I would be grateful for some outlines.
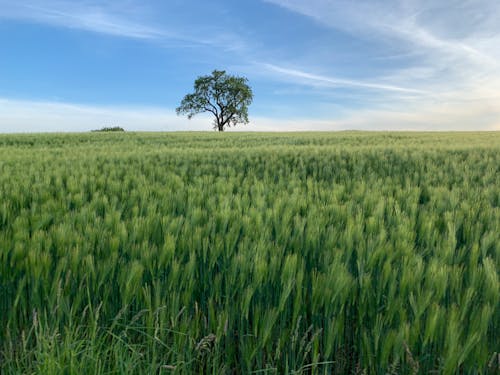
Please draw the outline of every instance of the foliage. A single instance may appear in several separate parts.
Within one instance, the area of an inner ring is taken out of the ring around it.
[[[230,75],[223,71],[214,70],[211,75],[198,77],[195,81],[194,87],[195,92],[185,96],[180,105],[176,110],[177,114],[186,114],[190,120],[194,115],[205,112],[211,113],[215,116],[214,123],[214,128],[219,131],[224,131],[226,127],[240,123],[248,124],[248,107],[251,103],[253,99],[252,91],[246,78]]]
[[[0,135],[0,374],[40,373],[45,374],[231,374],[332,374],[495,373],[498,369],[500,318],[500,133],[431,134],[387,133],[230,134],[180,133],[173,134],[77,135]]]
[[[93,132],[124,132],[125,130],[121,127],[115,126],[117,127],[104,127],[100,129],[96,130],[91,131]]]

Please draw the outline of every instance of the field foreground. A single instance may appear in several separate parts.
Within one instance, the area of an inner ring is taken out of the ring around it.
[[[45,135],[0,135],[0,374],[357,374],[496,373],[500,366],[500,133],[345,133],[271,134],[247,133],[156,133]]]

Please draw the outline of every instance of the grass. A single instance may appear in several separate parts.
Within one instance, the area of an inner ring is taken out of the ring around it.
[[[121,133],[0,135],[0,373],[5,374],[200,374],[341,374],[494,373],[499,370],[500,326],[500,133],[342,133]]]

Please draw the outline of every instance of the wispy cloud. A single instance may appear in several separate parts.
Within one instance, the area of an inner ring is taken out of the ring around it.
[[[431,126],[459,129],[466,125],[471,129],[497,129],[500,120],[500,80],[500,6],[500,2],[493,0],[479,0],[467,1],[451,0],[445,4],[431,0],[381,1],[365,0],[354,1],[342,0],[337,1],[311,0],[307,2],[299,0],[264,0],[310,19],[328,29],[341,31],[359,39],[389,47],[387,51],[398,51],[397,56],[403,56],[403,60],[393,66],[391,70],[383,75],[369,77],[362,82],[326,77],[315,73],[307,66],[295,68],[269,66],[277,73],[315,84],[349,85],[354,88],[379,90],[378,98],[391,104],[385,106],[368,101],[363,113],[370,114],[370,119],[352,112],[349,118],[371,122],[375,127],[381,118],[387,124],[397,121],[418,127],[425,122]],[[408,101],[406,95],[395,96],[396,91],[414,93]],[[412,57],[405,61],[404,56]]]
[[[59,27],[119,37],[136,39],[154,42],[165,45],[172,41],[187,47],[194,45],[203,45],[232,51],[244,49],[245,45],[244,41],[237,35],[226,30],[209,30],[212,32],[198,35],[187,27],[183,29],[166,27],[165,25],[152,22],[146,15],[148,11],[140,11],[148,7],[134,0],[119,3],[83,0],[72,1],[66,0],[28,0],[17,2],[6,0],[0,0],[0,18],[22,20]]]
[[[42,132],[48,129],[53,132],[84,132],[108,126],[120,126],[129,131],[208,131],[212,129],[212,120],[210,116],[201,115],[190,120],[176,116],[172,110],[155,107],[140,107],[96,106],[69,103],[42,101],[25,101],[5,99],[0,98],[0,133],[15,132]],[[413,130],[418,131],[439,130],[443,131],[458,130],[500,130],[500,107],[489,105],[482,100],[461,110],[452,105],[429,105],[417,111],[394,110],[392,111],[371,109],[352,111],[341,118],[329,120],[307,119],[279,119],[263,116],[251,116],[250,124],[229,129],[231,131],[305,131],[309,130],[324,131],[351,130]]]
[[[42,132],[48,129],[53,132],[83,132],[108,126],[121,126],[127,130],[160,131],[199,130],[209,130],[211,125],[211,119],[205,116],[200,116],[190,120],[176,116],[173,110],[154,107],[140,107],[100,106],[58,102],[17,100],[0,98],[0,133],[13,132]]]
[[[1,10],[0,17],[4,18],[19,19],[56,26],[124,37],[143,39],[154,39],[166,36],[164,30],[145,25],[138,21],[130,20],[130,15],[123,11],[121,13],[114,11],[112,14],[108,8],[86,2],[50,1],[29,0],[21,2],[0,1]]]
[[[299,70],[284,67],[272,64],[264,63],[259,66],[269,71],[277,73],[294,80],[294,82],[299,83],[317,86],[326,86],[335,88],[342,87],[350,87],[362,89],[381,91],[392,91],[406,93],[421,94],[425,94],[425,91],[409,88],[401,87],[393,85],[363,81],[338,78],[325,76]]]
[[[335,1],[313,0],[306,2],[299,0],[263,0],[313,19],[325,27],[341,30],[361,37],[378,40],[386,39],[409,52],[415,53],[415,48],[420,48],[419,53],[422,58],[427,57],[427,63],[439,56],[450,60],[472,62],[494,67],[499,67],[499,48],[492,48],[500,39],[500,25],[492,20],[500,19],[500,2],[493,0],[478,0],[467,2],[450,0],[446,7],[440,6],[440,2],[428,0],[408,0],[403,2],[392,0],[377,1],[360,0],[355,2],[344,0]],[[475,19],[476,23],[470,23],[470,19]],[[461,30],[461,34],[456,33],[456,29]],[[469,21],[468,27],[463,26]]]

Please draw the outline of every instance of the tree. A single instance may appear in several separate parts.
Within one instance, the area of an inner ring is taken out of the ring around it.
[[[195,92],[185,96],[180,105],[176,110],[178,115],[185,114],[190,119],[195,115],[200,113],[207,112],[211,113],[215,116],[214,123],[214,129],[222,132],[227,127],[233,126],[239,123],[248,124],[248,107],[251,103],[253,98],[253,94],[246,78],[229,75],[224,71],[214,70],[211,75],[201,76],[196,79],[194,85]]]

